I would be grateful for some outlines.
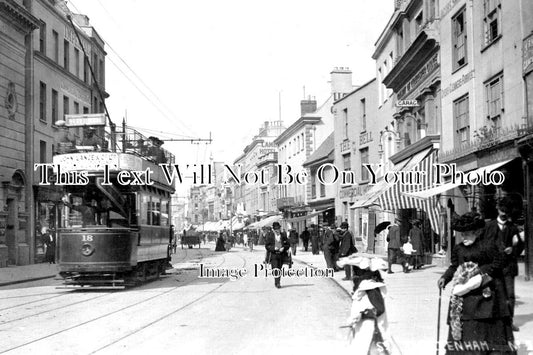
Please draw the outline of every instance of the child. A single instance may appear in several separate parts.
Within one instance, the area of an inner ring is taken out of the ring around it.
[[[411,237],[408,237],[408,238],[407,242],[403,244],[402,248],[404,255],[403,269],[404,273],[409,273],[412,269],[411,265],[412,263],[412,253],[417,251],[413,249],[413,245],[411,243]]]
[[[392,338],[388,331],[388,324],[385,309],[385,305],[384,296],[386,292],[386,287],[379,271],[387,269],[387,263],[383,260],[379,258],[370,259],[365,257],[349,257],[338,260],[338,266],[350,265],[354,266],[352,304],[350,316],[348,319],[348,323],[351,330],[351,347],[353,347],[355,354],[393,354],[397,352],[397,348],[393,348]]]

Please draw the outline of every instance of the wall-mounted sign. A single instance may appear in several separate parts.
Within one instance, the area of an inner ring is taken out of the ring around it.
[[[66,126],[69,127],[96,126],[105,126],[106,122],[106,118],[104,113],[99,114],[85,114],[65,115]]]
[[[416,107],[420,106],[419,102],[416,100],[400,100],[396,102],[396,107]]]
[[[522,56],[523,60],[523,74],[527,74],[530,70],[533,70],[533,34],[524,39],[523,44],[522,50],[523,52]]]

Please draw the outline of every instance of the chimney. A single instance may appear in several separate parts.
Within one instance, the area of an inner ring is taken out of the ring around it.
[[[347,67],[335,67],[331,73],[331,81],[332,93],[335,101],[340,99],[353,90],[352,79],[352,74],[351,70]]]
[[[301,117],[308,113],[312,113],[316,111],[317,109],[317,102],[315,98],[311,99],[310,95],[307,100],[301,100]]]

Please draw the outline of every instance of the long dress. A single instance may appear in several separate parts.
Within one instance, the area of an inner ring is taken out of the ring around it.
[[[456,355],[491,354],[495,352],[499,354],[516,354],[513,348],[508,345],[514,343],[511,318],[507,304],[502,272],[503,260],[503,249],[495,243],[488,243],[482,240],[476,240],[472,245],[457,244],[452,252],[451,264],[443,276],[446,283],[459,278],[457,269],[468,262],[476,263],[482,273],[487,274],[493,278],[489,284],[477,288],[462,296],[462,310],[453,306],[457,299],[452,297],[450,304],[448,316],[449,332],[446,347],[446,353]],[[460,322],[453,321],[460,318]]]
[[[226,251],[225,246],[225,241],[221,234],[217,239],[215,251]]]

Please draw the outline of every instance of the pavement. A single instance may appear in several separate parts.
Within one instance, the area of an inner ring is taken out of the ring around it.
[[[386,306],[390,329],[394,340],[403,353],[415,354],[425,354],[434,352],[436,348],[437,331],[440,339],[439,347],[443,354],[448,330],[446,318],[450,293],[450,286],[441,293],[440,322],[438,318],[439,300],[439,293],[436,285],[438,280],[445,270],[443,266],[428,265],[419,270],[415,270],[410,273],[403,273],[400,265],[393,265],[393,274],[381,273],[387,285]],[[520,328],[520,332],[515,332],[515,342],[518,347],[518,354],[533,354],[533,281],[524,281],[523,264],[519,264],[521,274],[516,279],[516,291],[517,299],[514,322]],[[8,285],[57,277],[57,264],[40,263],[29,265],[0,268],[0,286]],[[293,260],[314,268],[327,268],[323,254],[313,255],[310,251],[306,252],[298,249],[297,254],[293,256]],[[335,273],[332,279],[349,296],[353,286],[352,282],[343,280],[345,275],[343,270]],[[385,258],[387,256],[359,253],[364,256]],[[255,250],[263,250],[264,246],[256,246]],[[239,245],[234,249],[243,250]],[[208,246],[215,248],[210,243]]]

